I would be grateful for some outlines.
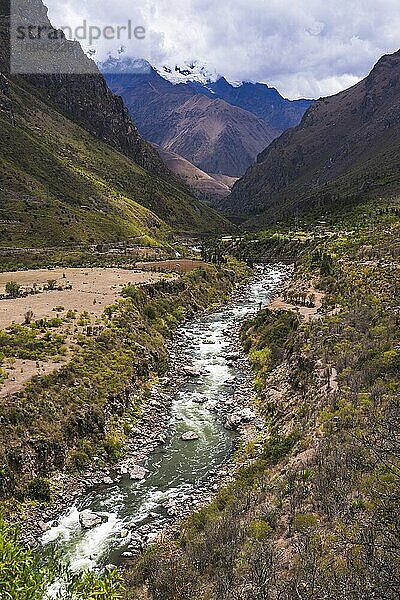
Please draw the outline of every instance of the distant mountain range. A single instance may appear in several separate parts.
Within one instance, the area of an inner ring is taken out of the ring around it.
[[[313,101],[304,99],[291,101],[286,99],[274,88],[270,88],[267,84],[247,81],[241,82],[228,82],[226,78],[197,61],[187,62],[182,65],[154,67],[156,71],[165,79],[174,84],[186,84],[197,93],[204,94],[211,98],[219,98],[234,106],[239,107],[256,115],[270,126],[281,132],[298,124],[302,117]]]
[[[361,201],[365,198],[398,193],[400,189],[400,50],[394,54],[383,56],[365,79],[349,89],[330,97],[320,99],[309,108],[299,126],[285,132],[259,155],[257,163],[249,169],[244,177],[236,183],[231,196],[221,204],[226,211],[248,215],[258,215],[253,220],[258,226],[262,220],[272,222],[291,215],[318,210],[332,209]]]
[[[281,97],[277,91],[263,84],[244,83],[235,87],[224,79],[195,63],[173,68],[167,67],[145,68],[142,60],[139,65],[142,69],[135,68],[136,61],[110,59],[100,67],[111,89],[122,97],[143,137],[167,150],[180,155],[205,172],[240,177],[255,160],[258,153],[268,145],[285,129],[298,123],[311,101],[289,101]]]

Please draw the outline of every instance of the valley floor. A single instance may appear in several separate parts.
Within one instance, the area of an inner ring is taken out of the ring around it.
[[[36,356],[26,351],[24,358],[8,357],[2,364],[3,375],[0,379],[0,398],[20,391],[33,376],[47,375],[70,360],[73,348],[76,344],[75,338],[78,333],[83,333],[89,327],[93,328],[100,324],[102,314],[105,308],[113,304],[120,296],[122,290],[127,284],[142,285],[155,283],[163,278],[166,274],[130,269],[96,268],[58,268],[8,272],[0,273],[0,295],[4,296],[0,301],[0,329],[6,329],[14,323],[28,328],[37,321],[51,323],[51,330],[64,337],[63,352],[58,355]],[[12,281],[19,287],[18,297],[12,298],[6,296],[6,285]]]

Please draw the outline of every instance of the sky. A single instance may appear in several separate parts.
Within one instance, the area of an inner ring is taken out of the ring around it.
[[[49,8],[49,16],[54,25],[79,26],[85,18],[88,24],[101,27],[123,25],[130,19],[133,27],[144,27],[146,31],[145,39],[106,40],[103,36],[89,47],[96,50],[95,60],[105,60],[108,54],[118,55],[118,48],[127,56],[146,59],[157,65],[165,64],[173,66],[188,60],[196,60],[232,81],[259,81],[275,87],[287,98],[315,98],[333,94],[350,86],[366,76],[381,55],[399,50],[400,44],[400,0],[136,0],[115,0],[111,3],[97,0],[43,0]],[[87,50],[90,44],[83,42],[83,47]]]

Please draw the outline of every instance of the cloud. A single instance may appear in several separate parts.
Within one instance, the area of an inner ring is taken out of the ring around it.
[[[184,0],[147,0],[135,3],[129,0],[122,0],[112,3],[101,3],[96,0],[47,0],[50,17],[58,23],[65,19],[76,20],[89,19],[95,24],[99,22],[106,24],[123,23],[129,18],[140,24],[145,23],[148,30],[147,44],[128,45],[127,54],[139,53],[154,63],[174,64],[186,60],[199,59],[231,80],[246,80],[261,81],[276,87],[286,97],[315,97],[335,93],[353,84],[366,75],[380,56],[398,49],[400,24],[400,3],[396,0],[254,0]],[[104,56],[109,50],[102,39],[97,46],[99,56]]]

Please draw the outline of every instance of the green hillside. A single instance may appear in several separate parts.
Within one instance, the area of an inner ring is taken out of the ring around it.
[[[0,247],[38,247],[85,244],[103,241],[115,242],[142,236],[141,242],[160,243],[167,239],[175,229],[181,232],[210,232],[231,227],[222,217],[193,198],[174,180],[151,175],[128,158],[88,133],[49,104],[40,93],[21,79],[9,80],[8,95],[0,91]]]

